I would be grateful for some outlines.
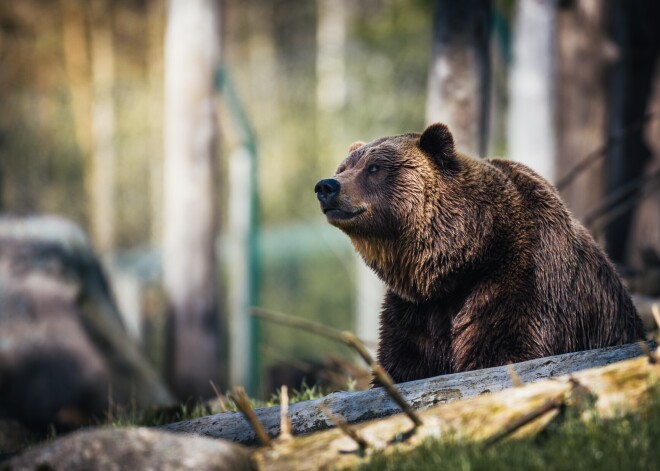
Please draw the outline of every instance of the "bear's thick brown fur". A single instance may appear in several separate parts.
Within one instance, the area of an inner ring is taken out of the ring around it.
[[[500,365],[550,355],[628,343],[643,338],[643,325],[623,284],[603,251],[567,210],[553,186],[524,165],[506,160],[475,160],[457,152],[450,132],[444,124],[432,124],[423,133],[381,138],[367,144],[357,143],[351,146],[348,157],[340,164],[334,177],[317,183],[316,192],[328,221],[345,232],[362,258],[388,285],[381,316],[379,361],[397,382]]]

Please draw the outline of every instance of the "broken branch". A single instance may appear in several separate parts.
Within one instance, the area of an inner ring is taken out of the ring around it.
[[[231,398],[239,410],[244,416],[253,429],[263,446],[271,446],[271,440],[260,421],[258,419],[251,405],[248,397],[243,387],[237,386],[231,396]]]

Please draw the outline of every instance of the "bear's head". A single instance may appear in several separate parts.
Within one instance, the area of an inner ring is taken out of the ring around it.
[[[400,237],[410,226],[413,218],[418,226],[420,217],[424,218],[425,199],[438,185],[438,171],[450,173],[456,161],[452,135],[444,124],[433,124],[422,135],[410,134],[381,138],[367,144],[356,142],[350,146],[347,158],[339,165],[333,178],[325,179],[318,182],[315,188],[321,208],[329,223],[341,229],[350,236],[383,238]]]
[[[487,219],[488,215],[471,203],[471,186],[480,183],[471,177],[478,162],[456,152],[453,137],[445,124],[431,124],[422,134],[410,134],[381,138],[366,144],[358,142],[350,146],[348,155],[338,167],[333,177],[319,181],[315,188],[321,209],[330,223],[346,233],[361,256],[396,293],[409,300],[429,299],[437,289],[437,279],[465,262],[470,250],[467,242],[472,238],[465,231],[477,231],[480,224],[487,226],[488,220],[478,221],[478,212]],[[472,240],[478,243],[478,236]]]

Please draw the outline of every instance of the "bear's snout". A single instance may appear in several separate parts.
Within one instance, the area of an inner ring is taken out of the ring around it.
[[[314,191],[316,192],[318,200],[323,204],[327,204],[333,200],[333,199],[338,193],[340,189],[340,183],[335,179],[331,178],[329,179],[324,179],[318,182],[315,186]]]

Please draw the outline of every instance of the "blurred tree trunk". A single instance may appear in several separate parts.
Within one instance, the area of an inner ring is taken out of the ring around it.
[[[345,53],[346,31],[346,9],[345,0],[317,0],[317,28],[316,35],[317,43],[316,66],[317,81],[316,88],[316,98],[317,108],[323,112],[330,112],[339,110],[344,107],[346,100],[346,76]]]
[[[606,127],[607,102],[606,89],[606,68],[614,52],[606,36],[607,2],[600,0],[576,0],[572,2],[565,2],[559,12],[557,22],[557,100],[556,115],[557,137],[557,181],[561,182],[578,162],[600,147],[607,140]],[[603,159],[598,159],[568,183],[559,188],[562,197],[577,218],[581,219],[602,201],[603,193],[604,164]]]
[[[62,24],[63,52],[74,124],[76,139],[81,153],[88,159],[91,148],[91,130],[89,122],[91,108],[89,51],[87,37],[87,25],[85,11],[85,4],[79,0],[60,0]]]
[[[93,99],[92,106],[92,138],[93,142],[91,172],[91,204],[90,216],[92,232],[96,247],[102,253],[106,253],[114,247],[115,218],[114,195],[115,126],[113,89],[114,85],[114,53],[111,11],[107,0],[92,0],[90,4],[91,12],[91,54]]]
[[[316,128],[316,141],[319,149],[325,149],[326,155],[322,152],[317,152],[315,157],[318,164],[336,156],[345,153],[347,145],[343,137],[345,131],[337,114],[346,106],[347,93],[346,58],[347,16],[347,9],[346,0],[317,0],[316,45],[315,65],[316,69],[316,109],[317,113]]]
[[[426,119],[428,123],[439,121],[445,122],[453,133],[458,149],[476,156],[484,156],[486,152],[488,132],[488,108],[490,96],[490,38],[492,14],[492,6],[490,0],[436,0],[435,6],[432,57],[429,75],[426,111]]]
[[[654,183],[649,184],[649,189],[654,188],[656,192],[651,194],[640,202],[633,218],[630,239],[627,249],[626,260],[634,268],[654,269],[656,273],[660,273],[660,195],[658,191],[660,187],[660,183],[657,178]],[[651,159],[646,163],[645,171],[646,175],[660,172],[660,65],[656,70],[653,88],[653,96],[648,107],[648,111],[655,111],[655,118],[646,126],[644,137],[651,147]],[[660,295],[660,284],[656,281],[650,280],[646,287],[638,286],[639,291],[647,294]]]
[[[555,173],[555,146],[554,109],[555,97],[554,93],[555,61],[554,53],[555,39],[556,0],[518,0],[514,29],[513,60],[509,81],[509,92],[510,102],[508,124],[508,154],[511,159],[526,164],[550,181],[554,181]]]
[[[163,45],[166,0],[148,0],[146,11],[146,21],[148,40],[147,65],[147,78],[149,86],[149,110],[150,126],[149,147],[150,151],[149,166],[150,180],[149,184],[150,214],[150,241],[153,247],[161,246],[163,234],[163,144],[162,140],[163,132],[162,118],[163,114],[163,72],[164,68],[163,59],[164,50]]]
[[[317,140],[320,149],[326,149],[327,155],[320,154],[316,157],[320,162],[335,161],[337,157],[345,154],[348,147],[345,137],[345,131],[337,114],[345,107],[347,97],[346,54],[347,19],[349,6],[345,0],[317,0],[316,102],[317,114]],[[357,335],[371,345],[377,345],[380,309],[385,290],[384,284],[356,253],[354,257],[356,280],[355,328]]]
[[[214,99],[214,75],[220,59],[220,17],[219,4],[213,0],[170,0],[165,43],[165,143],[164,282],[170,305],[170,336],[168,374],[171,386],[178,397],[185,400],[211,396],[212,391],[209,385],[210,379],[223,388],[226,384],[226,372],[221,361],[219,336],[218,261],[215,245],[218,232],[217,133],[218,127]]]
[[[612,68],[609,83],[610,103],[608,127],[610,135],[616,135],[633,124],[641,121],[649,109],[660,48],[660,30],[658,23],[660,16],[660,2],[656,0],[612,0],[611,36],[619,51],[617,59]],[[649,145],[644,136],[644,127],[639,126],[614,145],[608,154],[607,163],[607,193],[611,194],[644,174],[651,161],[651,153]],[[606,245],[608,252],[615,262],[627,263],[626,252],[629,247],[634,251],[639,250],[638,244],[630,238],[633,217],[640,205],[635,205],[609,222],[605,232]],[[638,188],[634,195],[641,194],[642,189]],[[656,219],[658,214],[649,214]],[[658,204],[653,206],[658,212]]]
[[[287,181],[288,174],[291,170],[285,159],[272,157],[289,155],[293,145],[292,138],[283,125],[288,122],[283,104],[283,92],[288,86],[280,82],[286,82],[286,74],[279,68],[284,66],[278,59],[278,52],[275,36],[276,21],[274,20],[278,6],[275,2],[246,2],[245,5],[248,33],[246,42],[247,50],[247,68],[248,74],[246,86],[251,92],[245,96],[247,109],[259,109],[259,113],[251,113],[250,118],[253,127],[260,130],[260,143],[269,149],[271,158],[260,159],[259,174],[268,176],[271,181]],[[286,185],[268,185],[268,200],[284,201],[288,190]],[[235,14],[238,9],[232,9]]]

